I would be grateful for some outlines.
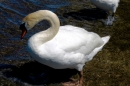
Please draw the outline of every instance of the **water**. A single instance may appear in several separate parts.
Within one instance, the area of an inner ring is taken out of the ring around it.
[[[129,24],[130,20],[129,15],[130,14],[125,11],[124,10],[130,6],[130,2],[128,2],[122,1],[118,11],[117,12],[115,17],[116,21],[114,22],[113,26],[105,26],[102,21],[103,19],[104,21],[107,15],[106,12],[102,11],[98,13],[94,6],[88,1],[90,0],[0,0],[0,86],[10,85],[15,86],[21,86],[44,85],[46,84],[52,86],[52,83],[55,83],[54,86],[61,86],[58,84],[64,81],[67,81],[70,76],[74,74],[75,74],[75,70],[54,70],[38,63],[33,60],[29,55],[26,50],[26,43],[29,37],[35,33],[47,28],[50,25],[45,21],[44,21],[40,23],[24,37],[26,38],[22,40],[20,40],[21,31],[19,30],[19,26],[22,22],[21,23],[22,18],[28,14],[29,13],[39,10],[44,10],[44,9],[53,11],[57,14],[61,22],[61,25],[65,25],[68,24],[84,28],[87,30],[96,32],[97,33],[101,36],[111,35],[111,37],[110,41],[105,47],[103,50],[103,53],[99,53],[95,58],[94,62],[92,62],[92,66],[94,66],[98,68],[100,64],[101,66],[99,67],[103,68],[103,66],[106,71],[102,71],[107,74],[107,73],[111,75],[107,76],[102,74],[100,77],[103,77],[103,79],[100,79],[97,74],[99,70],[95,70],[94,69],[96,68],[90,66],[86,68],[89,69],[93,70],[89,74],[89,71],[84,70],[85,76],[85,80],[89,81],[93,83],[94,85],[97,80],[97,84],[101,84],[100,82],[107,85],[107,86],[111,85],[108,83],[112,81],[109,81],[114,79],[110,77],[109,76],[116,76],[117,81],[119,79],[117,76],[121,76],[125,78],[121,81],[126,80],[121,84],[127,83],[128,85],[129,81],[127,82],[126,77],[122,75],[128,73],[128,77],[130,75],[129,70],[127,70],[129,66],[126,65],[126,63],[129,63],[130,51],[129,53],[130,47],[130,43],[129,41],[130,37],[129,33],[130,31]],[[96,80],[92,78],[91,80],[87,78],[87,75],[90,75],[90,77],[94,77],[94,71],[96,71],[96,72],[95,73]],[[116,69],[119,68],[118,71],[120,70],[124,70],[124,71],[125,72],[118,73],[117,73]],[[111,66],[116,70],[111,71]],[[106,76],[106,81],[104,82],[104,76]],[[107,61],[109,65],[105,64]],[[65,77],[62,80],[61,77]],[[117,85],[118,81],[117,83],[113,85]],[[64,75],[64,74],[68,74],[69,75]],[[58,79],[54,78],[57,77]],[[40,29],[35,29],[38,28]],[[120,64],[123,63],[125,64]],[[101,70],[100,73],[101,74]]]

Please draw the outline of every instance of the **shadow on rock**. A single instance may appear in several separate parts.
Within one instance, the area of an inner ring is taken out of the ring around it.
[[[4,75],[8,78],[14,78],[23,83],[26,83],[35,85],[39,85],[46,84],[46,85],[55,83],[59,83],[63,82],[70,81],[70,77],[73,75],[77,74],[77,71],[73,69],[53,69],[49,67],[44,65],[37,62],[28,62],[30,63],[25,63],[25,64],[19,67],[15,67],[11,68],[12,70],[13,71],[8,71],[8,70],[4,72]]]
[[[106,19],[107,15],[106,11],[102,10],[98,8],[94,8],[90,9],[84,9],[77,11],[79,12],[74,12],[64,13],[63,16],[67,18],[70,17],[72,17],[78,20],[89,20],[89,21],[93,20],[102,19]]]

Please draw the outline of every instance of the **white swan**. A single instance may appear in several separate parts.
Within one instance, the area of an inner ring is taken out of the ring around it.
[[[51,27],[44,31],[39,32],[34,35],[28,40],[27,49],[32,58],[41,63],[51,67],[55,69],[63,69],[67,68],[76,69],[79,71],[80,79],[80,84],[82,84],[83,77],[83,73],[82,70],[85,63],[91,60],[103,47],[108,41],[110,37],[110,36],[103,37],[101,38],[98,34],[91,32],[89,32],[81,28],[69,25],[64,26],[60,26],[60,23],[58,18],[57,15],[50,11],[46,10],[40,10],[25,16],[27,17],[23,18],[23,24],[21,24],[20,28],[22,31],[21,39],[22,38],[23,38],[27,31],[27,30],[31,29],[34,25],[41,21],[45,19],[51,24]]]
[[[108,25],[112,25],[114,20],[114,15],[118,6],[119,2],[119,0],[91,0],[89,1],[95,5],[95,6],[108,12],[109,14],[108,19],[106,23]],[[112,16],[110,16],[110,10],[112,12]]]

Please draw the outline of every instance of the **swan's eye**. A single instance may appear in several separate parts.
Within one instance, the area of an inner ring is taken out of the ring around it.
[[[27,27],[25,27],[25,23],[24,23],[20,25],[19,29],[22,30],[22,29]]]

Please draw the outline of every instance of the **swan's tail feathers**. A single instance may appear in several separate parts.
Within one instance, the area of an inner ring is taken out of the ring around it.
[[[103,44],[99,47],[98,47],[94,50],[98,50],[101,51],[105,44],[109,41],[110,37],[111,36],[107,36],[100,38],[103,40]]]
[[[87,56],[86,57],[85,61],[87,62],[93,59],[94,56],[100,51],[101,51],[105,44],[109,41],[110,37],[111,36],[106,36],[101,38],[104,42],[101,46],[96,48]]]
[[[111,36],[104,36],[106,37],[102,37],[102,39],[104,42],[103,46],[109,41],[110,37]]]

